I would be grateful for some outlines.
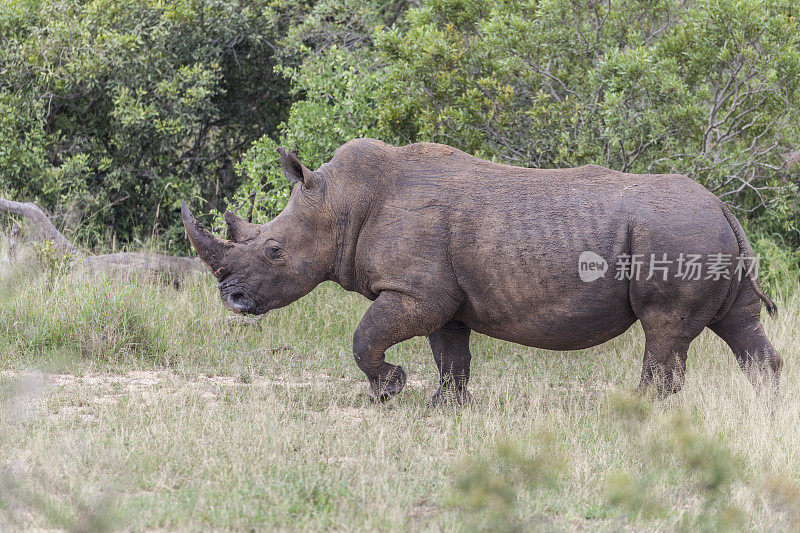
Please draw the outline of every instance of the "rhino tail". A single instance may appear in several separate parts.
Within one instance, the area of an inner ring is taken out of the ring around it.
[[[753,250],[739,222],[724,202],[720,202],[723,213],[731,227],[736,237],[740,251],[740,254],[750,258],[755,261]],[[761,289],[758,279],[747,268],[744,273],[754,291],[763,302],[769,315],[773,317],[777,315],[778,310],[777,306]]]

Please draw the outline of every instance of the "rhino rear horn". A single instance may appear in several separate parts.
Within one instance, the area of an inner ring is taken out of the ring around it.
[[[246,221],[240,218],[230,211],[226,211],[224,216],[228,229],[228,238],[235,243],[240,243],[251,239],[257,236],[260,231],[260,226]]]
[[[199,222],[195,218],[184,201],[182,201],[181,208],[182,220],[187,234],[191,243],[201,260],[209,267],[216,278],[221,280],[228,273],[225,267],[225,256],[233,247],[233,243],[215,236],[210,232]]]

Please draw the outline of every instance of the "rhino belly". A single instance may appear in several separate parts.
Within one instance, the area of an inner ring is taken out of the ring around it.
[[[541,220],[529,225],[510,220],[500,235],[485,224],[475,231],[476,237],[457,242],[457,248],[470,253],[453,254],[453,265],[460,289],[465,296],[460,319],[473,330],[498,338],[534,347],[562,350],[579,349],[605,342],[627,330],[636,320],[629,298],[629,280],[615,278],[615,258],[628,251],[628,226],[611,216],[600,222],[575,214],[572,218],[569,232],[557,229],[567,227],[566,223],[553,224],[554,230],[548,232],[537,229],[546,226]],[[588,281],[579,274],[579,262],[583,252],[591,252],[606,261],[606,270],[602,275]]]
[[[545,298],[540,298],[529,289],[524,286],[514,293],[499,293],[495,291],[482,291],[466,301],[458,318],[472,329],[489,336],[533,347],[556,350],[576,350],[600,344],[623,333],[637,320],[629,302],[627,282],[619,282],[566,288],[562,292],[554,291]]]

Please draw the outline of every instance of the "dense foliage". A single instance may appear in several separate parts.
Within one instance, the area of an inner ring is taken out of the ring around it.
[[[309,167],[328,161],[336,147],[354,137],[373,136],[394,143],[429,141],[448,143],[482,157],[523,166],[552,167],[594,163],[632,172],[680,172],[692,176],[733,206],[755,241],[781,250],[795,264],[800,243],[799,197],[800,41],[797,0],[610,0],[431,0],[421,3],[398,0],[276,0],[259,3],[227,0],[144,3],[136,0],[98,1],[52,5],[13,1],[0,18],[4,45],[0,100],[0,186],[6,194],[42,200],[48,208],[81,206],[83,215],[113,226],[122,239],[151,232],[156,221],[170,228],[179,196],[200,196],[216,209],[227,205],[263,221],[280,210],[289,192],[273,151],[278,144],[297,149]]]
[[[261,7],[238,1],[128,0],[55,1],[21,0],[2,3],[0,18],[0,191],[16,199],[34,200],[67,220],[61,222],[70,230],[80,229],[92,233],[79,236],[90,242],[111,232],[123,242],[166,229],[169,237],[181,234],[175,210],[181,198],[200,197],[212,208],[240,184],[234,165],[243,151],[266,131],[273,131],[288,111],[288,83],[274,71],[274,55],[270,40],[278,25]]]

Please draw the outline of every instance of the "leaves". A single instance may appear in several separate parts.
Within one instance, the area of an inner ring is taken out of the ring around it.
[[[177,246],[185,247],[177,208],[181,198],[198,197],[215,207],[239,185],[241,179],[232,166],[251,143],[266,133],[273,134],[288,110],[288,86],[274,71],[274,53],[267,39],[279,30],[261,15],[264,5],[233,1],[196,2],[183,0],[148,2],[141,0],[65,0],[51,3],[11,2],[0,14],[0,37],[4,44],[0,60],[0,98],[15,108],[11,130],[28,132],[22,135],[0,128],[0,146],[19,146],[18,136],[28,139],[30,155],[7,155],[16,161],[0,170],[0,188],[20,199],[34,200],[54,212],[82,212],[83,223],[70,228],[90,242],[108,226],[123,243],[163,231],[168,245],[171,237]]]

